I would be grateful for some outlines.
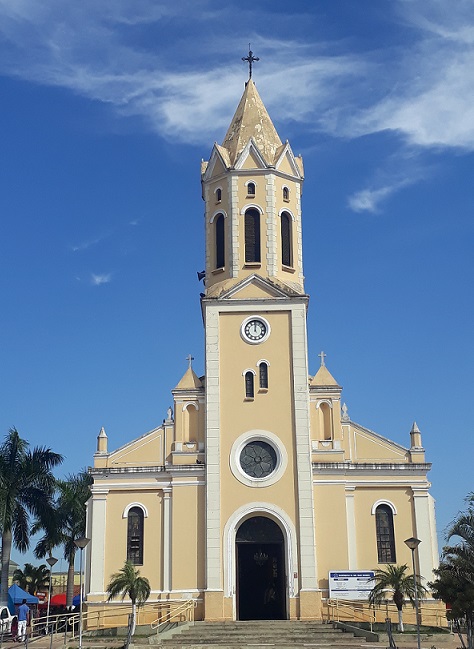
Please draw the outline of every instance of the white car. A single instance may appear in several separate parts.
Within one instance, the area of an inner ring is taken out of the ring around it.
[[[12,631],[12,625],[13,629],[17,628],[18,620],[16,615],[12,615],[9,610],[7,606],[0,606],[0,632],[3,636],[5,634],[10,634]]]

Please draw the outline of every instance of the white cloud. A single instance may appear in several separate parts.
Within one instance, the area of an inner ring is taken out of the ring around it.
[[[83,0],[79,3],[66,3],[62,0],[0,0],[0,71],[42,84],[59,86],[109,106],[118,116],[140,116],[152,131],[174,141],[207,145],[213,139],[222,139],[243,86],[243,63],[226,61],[230,51],[240,51],[243,36],[237,32],[224,39],[213,21],[231,22],[240,14],[237,6],[230,2],[223,9],[211,0],[198,0],[177,4],[147,0]],[[373,51],[353,53],[348,42],[313,43],[251,34],[252,46],[265,63],[257,72],[257,85],[274,120],[302,122],[309,138],[314,131],[351,139],[364,135],[390,131],[399,135],[399,150],[409,147],[419,151],[453,149],[474,152],[474,3],[470,0],[399,0],[395,4],[403,23],[398,43]],[[387,172],[383,183],[376,177],[348,200],[352,210],[376,212],[384,201],[407,184]],[[202,56],[202,37],[199,20],[215,26],[206,32],[206,49]],[[98,242],[94,240],[75,247],[80,251]],[[256,25],[265,23],[262,8]]]
[[[375,189],[364,189],[357,192],[348,198],[348,206],[354,211],[359,213],[365,211],[373,213],[377,213],[380,209],[380,205],[384,200],[388,199],[391,195],[414,182],[414,180],[403,180],[390,185],[386,185]]]
[[[112,278],[112,273],[98,274],[91,273],[91,282],[94,286],[98,286],[104,284],[106,284],[110,282]]]
[[[103,235],[83,242],[77,245],[71,246],[72,252],[78,252],[86,250],[96,245],[108,237],[110,235]]]

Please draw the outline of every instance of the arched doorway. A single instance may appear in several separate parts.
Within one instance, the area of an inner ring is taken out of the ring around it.
[[[246,520],[239,526],[236,534],[237,614],[238,620],[271,619],[287,619],[285,560],[285,546],[283,534],[279,526],[272,520],[263,516],[255,516]]]

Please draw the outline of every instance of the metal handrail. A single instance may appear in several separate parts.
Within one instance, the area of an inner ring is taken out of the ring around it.
[[[30,633],[30,637],[35,637],[52,634],[65,633],[74,629],[75,623],[79,621],[79,615],[70,613],[63,613],[58,614],[33,618],[31,622]]]
[[[190,599],[181,603],[173,602],[166,602],[160,603],[159,607],[165,610],[149,625],[153,630],[157,629],[157,634],[159,631],[159,627],[173,621],[194,621],[194,610],[197,604],[196,600]]]
[[[394,617],[398,622],[398,610],[392,602],[386,602],[377,607],[369,606],[368,601],[365,604],[335,599],[328,599],[326,602],[327,621],[348,621],[369,622],[372,624],[376,622],[384,622],[386,617]],[[419,605],[419,613],[424,625],[444,628],[448,627],[447,619],[444,610],[437,609],[426,605]]]
[[[370,629],[373,630],[373,625],[376,621],[375,611],[362,605],[336,599],[328,599],[326,603],[327,605],[328,621],[340,621],[343,617],[347,622],[348,618],[351,621],[366,622],[370,623]],[[331,610],[333,613],[331,616]]]

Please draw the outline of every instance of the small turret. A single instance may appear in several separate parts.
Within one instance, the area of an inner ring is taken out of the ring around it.
[[[107,449],[108,440],[104,427],[101,427],[99,434],[97,437],[97,453],[105,454],[108,452]]]
[[[418,463],[425,463],[425,450],[422,445],[421,433],[415,421],[411,427],[410,436],[410,454],[411,462]]]
[[[410,433],[411,445],[410,444],[411,449],[419,449],[423,448],[422,445],[421,433],[418,427],[416,422],[414,422],[411,429]]]

